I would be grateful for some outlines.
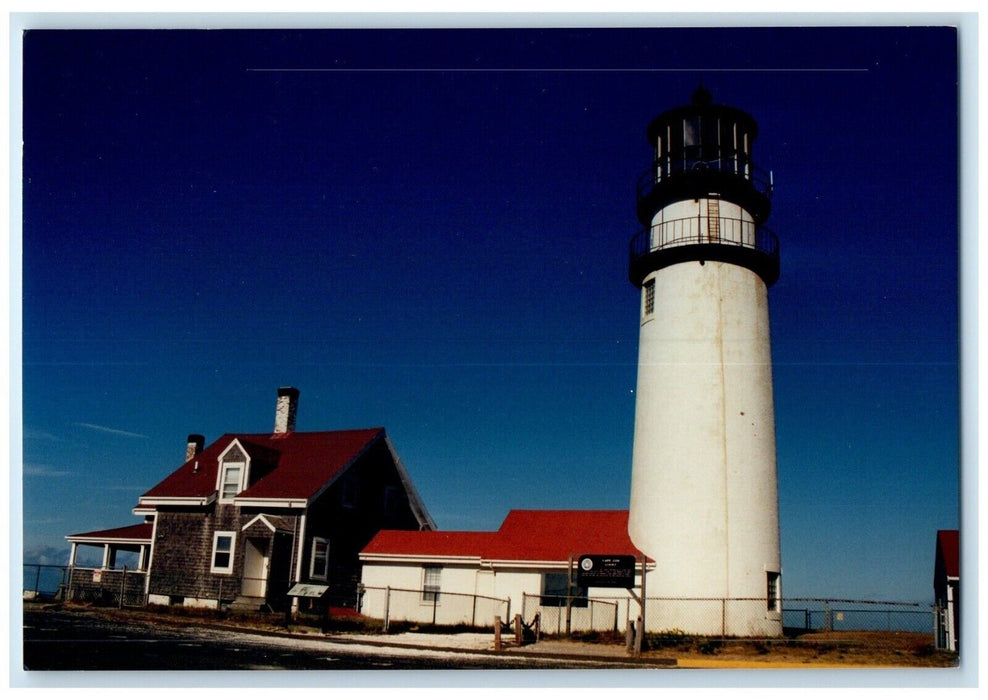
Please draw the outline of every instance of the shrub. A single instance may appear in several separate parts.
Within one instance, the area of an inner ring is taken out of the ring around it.
[[[678,648],[685,649],[690,647],[693,643],[693,638],[680,629],[676,628],[655,633],[646,634],[644,640],[643,646],[650,649],[667,648]]]

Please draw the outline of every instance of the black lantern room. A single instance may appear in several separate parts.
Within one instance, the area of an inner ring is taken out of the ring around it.
[[[691,104],[666,111],[652,121],[647,130],[648,140],[654,150],[654,164],[639,180],[637,191],[637,215],[645,229],[632,238],[629,273],[632,282],[640,287],[645,277],[654,271],[678,262],[716,260],[738,264],[753,270],[770,286],[779,276],[778,242],[775,236],[762,225],[769,216],[773,178],[756,167],[752,158],[752,145],[758,133],[757,123],[749,114],[732,107],[714,104],[709,92],[700,86],[693,95]],[[671,204],[690,200],[728,202],[739,206],[745,213],[744,220],[729,220],[713,212],[699,213],[696,225],[678,224],[674,238],[664,231],[656,232],[656,215]]]

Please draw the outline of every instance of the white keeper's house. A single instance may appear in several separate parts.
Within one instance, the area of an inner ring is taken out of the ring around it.
[[[568,609],[572,629],[624,629],[627,619],[635,619],[640,612],[626,588],[576,588],[575,560],[586,554],[629,556],[640,562],[642,555],[631,542],[628,533],[628,512],[624,510],[511,510],[497,531],[415,531],[381,530],[361,552],[362,578],[361,613],[376,618],[443,624],[489,624],[495,614],[507,620],[520,613],[528,624],[539,611],[544,630],[564,629]]]

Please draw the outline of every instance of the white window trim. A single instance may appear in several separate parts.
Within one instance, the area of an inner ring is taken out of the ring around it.
[[[655,306],[655,278],[644,281],[642,288],[642,316],[644,320],[650,319],[654,316]]]
[[[217,480],[216,484],[217,500],[220,503],[231,503],[235,500],[236,496],[246,488],[246,484],[249,483],[248,478],[250,466],[250,457],[247,451],[237,439],[234,439],[226,449],[219,455],[218,460]],[[238,482],[237,492],[231,497],[223,498],[223,488],[225,477],[228,467],[235,467],[240,466],[240,476]],[[238,447],[240,451],[244,456],[243,460],[226,462],[226,456],[234,447]]]
[[[320,537],[313,537],[310,555],[310,565],[309,578],[313,580],[319,580],[324,581],[328,580],[330,543],[328,539]],[[316,571],[316,554],[317,544],[326,544],[324,571],[320,572]]]
[[[425,565],[422,570],[422,586],[421,603],[428,605],[438,605],[441,597],[442,577],[443,567],[435,565]],[[438,584],[433,585],[434,588],[426,589],[429,571],[437,571],[437,576]],[[434,597],[430,598],[428,594],[432,594]]]
[[[211,573],[222,574],[229,574],[233,572],[236,547],[236,531],[214,531],[210,563],[210,569]],[[225,567],[217,567],[216,562],[217,548],[220,537],[226,537],[230,537],[229,564]]]
[[[223,462],[220,471],[220,480],[218,488],[218,499],[220,503],[231,503],[243,489],[243,476],[246,470],[246,462]],[[224,489],[227,483],[226,475],[233,467],[239,470],[236,489],[231,496],[224,496]]]

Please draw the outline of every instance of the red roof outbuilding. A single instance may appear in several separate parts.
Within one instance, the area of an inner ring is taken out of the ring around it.
[[[567,562],[570,557],[586,554],[641,555],[628,536],[628,510],[511,510],[497,532],[451,531],[422,532],[385,530],[378,533],[360,554],[364,561],[386,559],[470,558],[485,562]]]
[[[939,530],[937,534],[936,557],[936,570],[949,578],[959,578],[959,530]]]

